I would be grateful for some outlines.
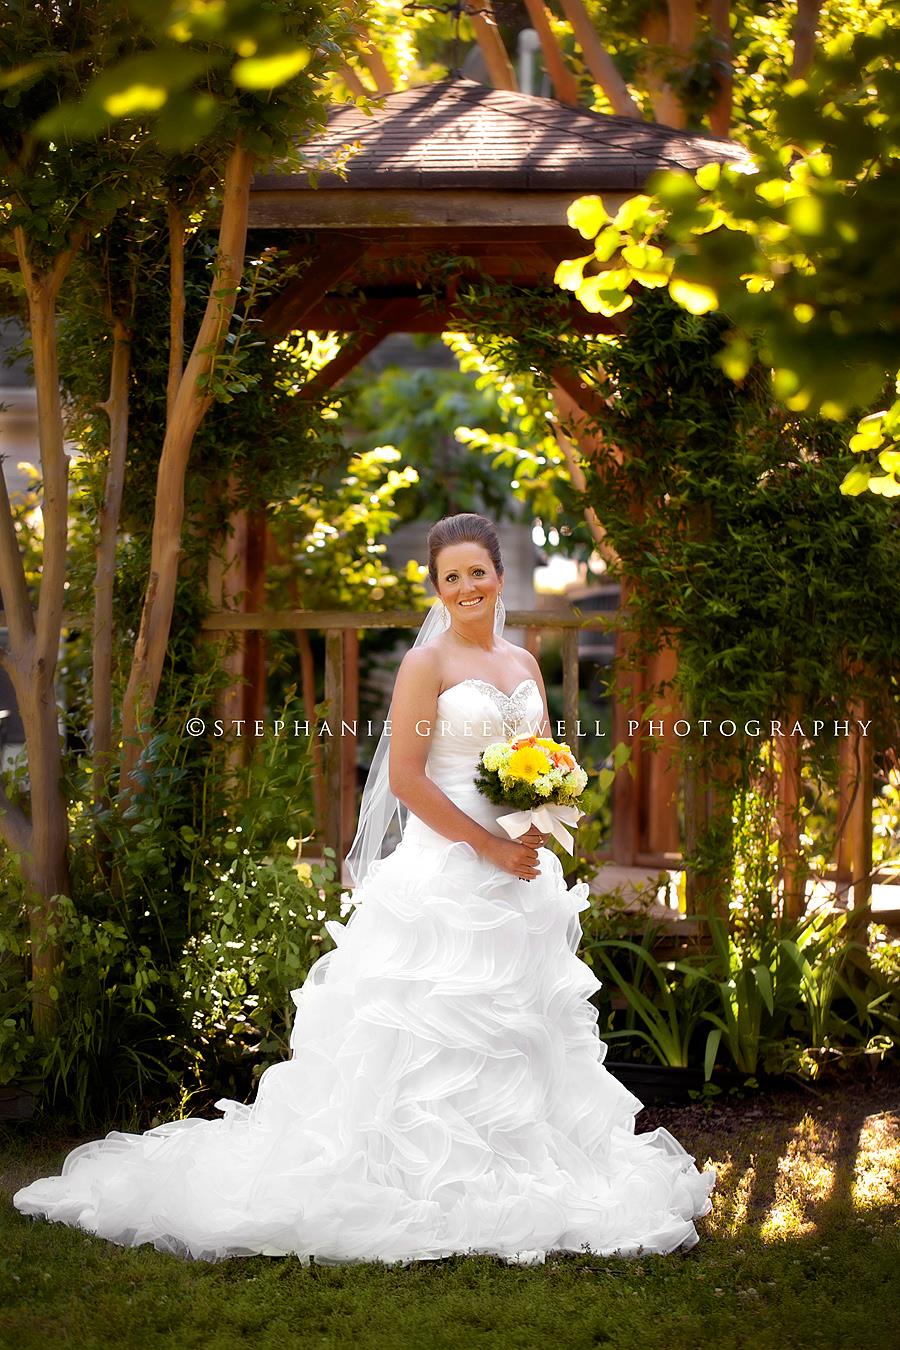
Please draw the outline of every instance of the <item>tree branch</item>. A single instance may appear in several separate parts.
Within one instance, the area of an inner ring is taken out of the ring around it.
[[[628,88],[613,59],[602,43],[590,20],[582,0],[561,0],[561,6],[572,27],[592,77],[606,95],[616,114],[642,120],[641,112],[629,93]]]
[[[793,79],[804,78],[812,64],[815,53],[817,30],[821,7],[821,0],[798,0],[796,16],[793,33],[793,56],[791,75]]]
[[[185,237],[184,217],[177,203],[169,199],[167,206],[170,276],[169,341],[169,359],[167,389],[167,420],[171,418],[177,393],[183,374],[184,352],[185,284],[184,263]]]

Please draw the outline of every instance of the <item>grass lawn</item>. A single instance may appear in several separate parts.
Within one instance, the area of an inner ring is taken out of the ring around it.
[[[394,1269],[376,1265],[304,1268],[290,1258],[239,1259],[213,1265],[187,1262],[144,1248],[126,1250],[61,1225],[26,1219],[13,1210],[9,1197],[24,1182],[54,1171],[78,1138],[55,1136],[31,1123],[8,1127],[0,1135],[0,1179],[5,1197],[0,1214],[0,1345],[18,1350],[184,1350],[193,1347],[293,1350],[305,1347],[369,1350],[522,1350],[540,1347],[581,1350],[603,1345],[618,1350],[686,1350],[690,1347],[838,1347],[842,1350],[894,1350],[900,1343],[900,1069],[892,1067],[869,1079],[716,1103],[712,1106],[645,1110],[636,1117],[640,1133],[664,1123],[703,1166],[711,1161],[720,1172],[711,1214],[698,1223],[702,1241],[691,1252],[629,1261],[576,1255],[551,1257],[543,1268],[511,1268],[487,1257],[464,1257]]]

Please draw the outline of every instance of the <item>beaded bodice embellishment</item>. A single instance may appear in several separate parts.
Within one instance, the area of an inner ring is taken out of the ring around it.
[[[469,678],[459,682],[459,685],[472,685],[488,695],[500,711],[504,724],[515,725],[525,719],[530,686],[537,687],[534,679],[530,677],[524,680],[508,695],[491,683],[475,678]],[[442,692],[449,693],[449,689]],[[459,686],[453,685],[451,689]]]

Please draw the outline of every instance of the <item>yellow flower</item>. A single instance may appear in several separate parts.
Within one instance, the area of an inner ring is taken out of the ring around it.
[[[534,781],[538,776],[547,772],[551,766],[549,760],[542,750],[529,746],[524,746],[514,751],[510,756],[507,767],[508,773],[516,778],[530,783]]]

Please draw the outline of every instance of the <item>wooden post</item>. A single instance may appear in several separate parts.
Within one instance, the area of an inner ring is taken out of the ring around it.
[[[857,761],[858,745],[853,735],[840,738],[838,748],[838,773],[836,815],[838,832],[834,858],[836,888],[837,894],[849,888],[853,878],[852,836],[851,817],[858,794],[857,786],[859,767]],[[847,714],[848,730],[851,720],[849,708]]]
[[[247,612],[259,612],[265,605],[267,519],[265,507],[249,512],[246,521],[246,583],[243,608]],[[265,666],[266,636],[264,630],[254,629],[244,634],[243,673],[245,681],[243,692],[243,716],[250,722],[263,718],[266,704],[266,673]]]
[[[579,705],[579,628],[568,628],[563,631],[562,646],[563,688],[563,709],[566,732],[566,741],[577,755],[577,729]]]
[[[678,801],[679,773],[674,760],[674,750],[679,741],[671,726],[680,713],[670,695],[663,695],[656,720],[663,723],[660,747],[654,751],[642,751],[646,757],[646,790],[647,852],[658,855],[679,852],[680,834],[678,818]],[[647,675],[650,686],[659,686],[672,680],[677,670],[677,652],[671,647],[664,647],[649,659]]]
[[[709,801],[706,783],[706,775],[696,752],[689,752],[685,762],[684,777],[684,849],[686,857],[690,857],[701,843],[709,827]],[[687,915],[703,914],[709,899],[708,877],[692,860],[685,864],[685,910]]]
[[[344,637],[341,629],[330,629],[326,635],[324,693],[326,706],[326,718],[332,733],[323,735],[326,791],[326,812],[323,841],[325,846],[334,849],[338,867],[343,857],[343,843],[342,758],[340,725],[344,703],[345,670],[344,665]]]
[[[854,791],[846,831],[848,839],[852,881],[853,908],[858,911],[871,900],[872,845],[872,804],[874,793],[874,756],[871,736],[862,734],[858,722],[870,722],[870,705],[868,699],[860,699],[851,704],[849,711],[850,718],[849,757],[854,780]]]
[[[789,735],[783,738],[779,751],[781,767],[777,804],[780,839],[780,854],[783,895],[783,915],[793,922],[801,917],[805,908],[805,876],[800,849],[800,813],[802,748],[799,740]],[[786,720],[788,726],[793,726],[801,717],[802,706],[798,695],[792,695],[787,699]]]
[[[612,825],[612,861],[623,866],[635,866],[639,846],[640,824],[640,749],[639,738],[628,735],[627,724],[633,709],[622,706],[624,697],[622,675],[627,665],[627,655],[633,643],[632,635],[619,630],[616,635],[616,659],[614,670],[616,675],[610,691],[612,699],[612,733],[613,747],[624,741],[632,746],[632,757],[616,774],[613,784]],[[636,699],[643,687],[643,671],[631,671],[632,678],[631,693]],[[630,587],[628,579],[623,577],[620,608],[626,609]]]
[[[342,826],[342,846],[348,846],[355,832],[357,771],[357,736],[349,730],[341,735]],[[359,641],[358,630],[346,629],[343,633],[345,674],[343,696],[343,719],[351,726],[358,720],[359,701]],[[337,856],[338,877],[343,859],[343,852]]]
[[[524,639],[523,643],[524,649],[531,653],[538,660],[540,659],[542,630],[537,628],[529,627],[524,630]]]
[[[228,650],[223,654],[222,663],[230,678],[229,683],[218,696],[216,712],[227,732],[225,750],[226,775],[233,774],[244,763],[245,739],[235,736],[232,722],[244,717],[243,662],[246,633],[225,634]],[[208,580],[211,596],[220,597],[223,610],[235,610],[242,607],[239,599],[246,587],[247,529],[247,512],[242,510],[230,514],[222,551],[223,561],[211,563]],[[226,489],[230,496],[233,485],[230,481]]]

